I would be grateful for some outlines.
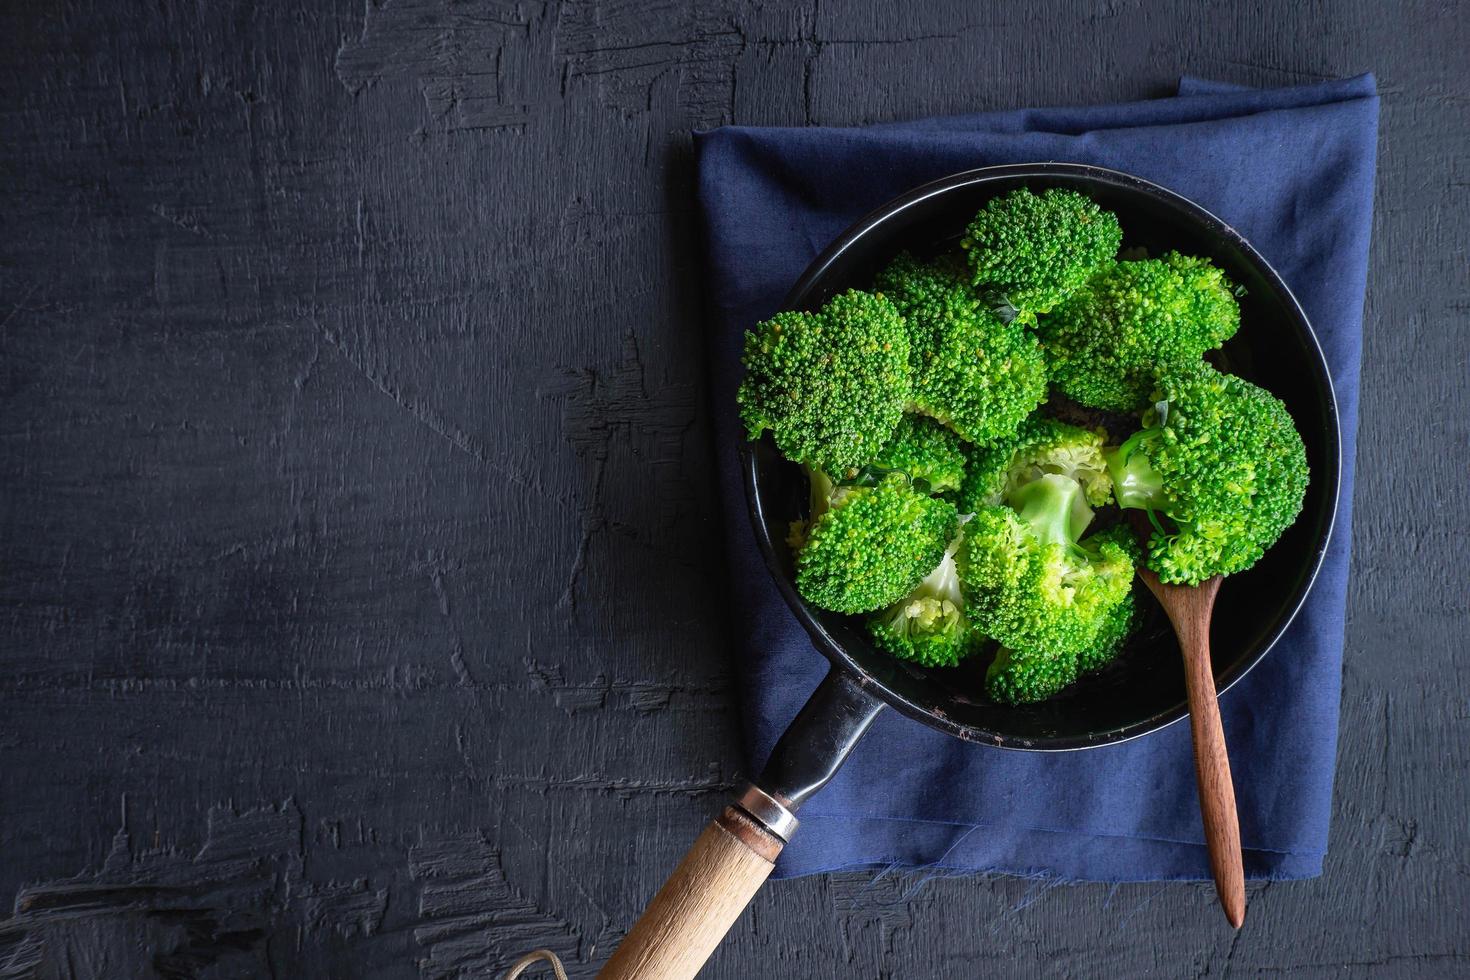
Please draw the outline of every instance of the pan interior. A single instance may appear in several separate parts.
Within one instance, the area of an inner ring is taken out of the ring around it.
[[[1243,287],[1241,328],[1215,362],[1269,390],[1286,403],[1304,439],[1312,477],[1301,517],[1256,567],[1226,580],[1217,599],[1211,649],[1217,682],[1222,690],[1257,662],[1281,634],[1301,604],[1320,564],[1335,512],[1338,477],[1337,415],[1327,370],[1310,327],[1280,278],[1238,235],[1197,207],[1151,184],[1108,171],[1064,164],[975,170],[919,189],[859,222],[814,262],[786,300],[787,309],[814,309],[847,288],[869,288],[876,271],[902,249],[930,255],[955,243],[969,217],[990,198],[1018,187],[1066,187],[1081,191],[1117,214],[1124,230],[1124,249],[1141,246],[1154,256],[1170,249],[1208,257]],[[984,690],[985,654],[955,669],[929,669],[895,660],[870,644],[862,620],[806,606],[792,587],[792,556],[785,540],[789,522],[803,516],[808,495],[802,470],[781,458],[768,438],[745,447],[747,484],[757,536],[784,595],[825,655],[852,670],[904,713],[962,737],[1015,748],[1068,749],[1108,744],[1158,729],[1187,713],[1182,665],[1172,632],[1150,595],[1139,595],[1146,622],[1115,662],[1042,704],[1018,707],[991,702]]]

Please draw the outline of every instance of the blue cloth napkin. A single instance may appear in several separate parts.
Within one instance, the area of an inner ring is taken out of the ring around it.
[[[747,752],[753,773],[828,667],[776,592],[751,536],[735,452],[740,434],[735,404],[742,333],[772,312],[811,259],[859,216],[916,185],[977,166],[1065,160],[1132,172],[1192,198],[1242,232],[1282,274],[1315,325],[1331,368],[1343,421],[1344,473],[1336,533],[1309,602],[1274,651],[1221,700],[1240,812],[1247,875],[1258,878],[1299,878],[1319,875],[1327,843],[1339,704],[1363,302],[1370,231],[1378,104],[1373,77],[1363,77],[1276,90],[1249,90],[1185,78],[1176,97],[1121,105],[1002,112],[851,129],[726,127],[696,135],[699,198],[706,224],[716,435],[736,613],[744,647],[739,665]],[[1063,754],[1025,753],[965,744],[888,710],[834,780],[803,809],[801,831],[779,859],[778,877],[857,867],[921,867],[1110,881],[1208,878],[1209,873],[1196,797],[1188,726],[1180,724],[1122,745]]]

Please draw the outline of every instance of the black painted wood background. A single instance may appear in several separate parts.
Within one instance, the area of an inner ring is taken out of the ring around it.
[[[844,874],[778,884],[764,892],[707,969],[708,977],[1234,976],[1353,977],[1470,975],[1470,656],[1466,656],[1470,310],[1470,9],[1450,2],[897,4],[860,0],[560,3],[418,0],[317,3],[8,2],[0,12],[0,900],[16,903],[0,927],[0,977],[492,977],[522,950],[549,945],[582,977],[592,973],[739,775],[719,528],[712,500],[688,130],[722,123],[847,125],[994,108],[1152,97],[1183,72],[1267,86],[1376,70],[1383,89],[1383,124],[1365,360],[1354,566],[1331,856],[1320,881],[1252,887],[1248,928],[1232,935],[1207,885],[1059,886],[1021,880]]]

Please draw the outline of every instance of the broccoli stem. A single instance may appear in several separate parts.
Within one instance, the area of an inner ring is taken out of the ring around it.
[[[1041,542],[1073,548],[1092,519],[1092,514],[1079,483],[1070,477],[1057,474],[1045,474],[1019,488],[1010,495],[1009,502]]]
[[[1167,510],[1168,501],[1163,489],[1162,477],[1152,465],[1147,453],[1140,450],[1144,442],[1162,430],[1153,427],[1136,433],[1120,446],[1105,453],[1108,470],[1113,482],[1114,493],[1118,506],[1150,511]]]
[[[809,482],[809,505],[807,520],[794,520],[789,523],[786,543],[794,552],[799,551],[806,545],[807,533],[816,520],[825,514],[846,495],[849,489],[837,486],[828,474],[822,470],[808,464],[803,466]]]
[[[821,469],[809,465],[805,467],[809,482],[809,521],[814,521],[828,511],[835,487],[833,480]]]

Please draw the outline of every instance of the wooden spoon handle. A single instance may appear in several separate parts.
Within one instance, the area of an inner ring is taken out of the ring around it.
[[[1163,584],[1151,570],[1139,568],[1139,577],[1157,598],[1174,626],[1184,663],[1199,800],[1212,872],[1218,895],[1228,920],[1237,929],[1243,924],[1246,905],[1242,851],[1234,791],[1214,681],[1209,638],[1213,607],[1223,578],[1217,575],[1193,587]]]
[[[1179,617],[1175,624],[1184,660],[1199,800],[1212,871],[1221,904],[1231,925],[1239,929],[1244,920],[1246,904],[1242,851],[1234,790],[1213,675],[1209,638],[1209,609],[1203,616]]]

